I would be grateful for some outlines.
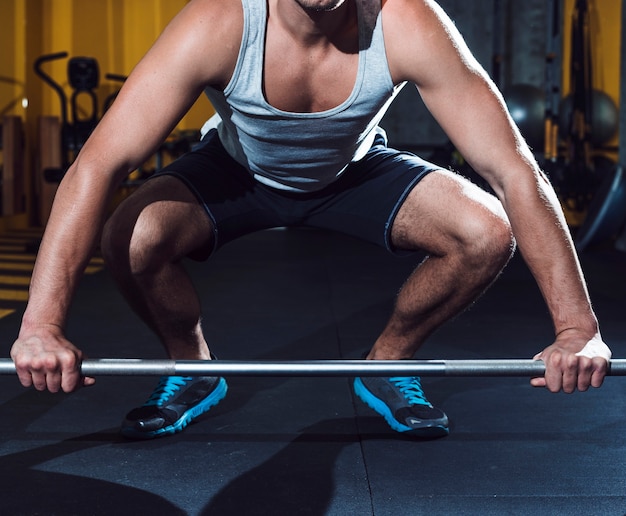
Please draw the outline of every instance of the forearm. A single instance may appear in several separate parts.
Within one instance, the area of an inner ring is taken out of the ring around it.
[[[536,173],[534,181],[530,180],[531,175],[527,170],[521,179],[512,178],[509,186],[504,187],[501,199],[510,219],[518,247],[535,279],[544,297],[553,321],[556,335],[571,329],[584,332],[590,338],[598,332],[598,324],[590,302],[586,284],[572,240],[556,194],[543,175]]]
[[[455,116],[444,106],[442,123],[457,147],[473,168],[487,180],[502,203],[508,215],[518,247],[530,269],[547,303],[557,334],[572,328],[580,329],[590,338],[597,333],[597,322],[592,309],[582,271],[557,195],[546,177],[541,171],[531,151],[508,115],[504,102],[489,80],[479,75],[474,75],[471,82],[473,87],[459,93],[464,110]]]
[[[22,321],[22,332],[28,332],[31,328],[47,325],[56,326],[62,330],[65,325],[68,311],[77,285],[96,244],[104,214],[110,196],[109,189],[88,177],[90,173],[78,171],[75,165],[69,171],[59,187],[38,255],[32,276],[29,294],[29,301]]]

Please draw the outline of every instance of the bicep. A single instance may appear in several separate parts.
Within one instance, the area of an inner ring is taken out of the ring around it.
[[[107,158],[106,167],[129,171],[137,167],[150,156],[170,133],[194,102],[202,90],[201,85],[185,80],[183,75],[174,76],[175,70],[158,69],[158,53],[146,57],[130,76],[114,103],[98,125],[85,147],[82,158],[88,157],[94,151],[99,158]]]
[[[473,168],[488,180],[496,192],[501,193],[501,185],[506,178],[502,175],[527,164],[532,155],[511,118],[501,95],[483,68],[476,60],[452,21],[436,3],[428,1],[411,2],[411,16],[398,17],[398,23],[402,24],[401,32],[409,36],[402,41],[405,59],[394,59],[396,73],[404,80],[408,80],[416,85],[425,104],[455,146]],[[411,51],[406,51],[407,43],[413,47]],[[401,56],[399,46],[397,51],[393,55]]]
[[[505,179],[503,175],[522,166],[526,168],[533,159],[532,154],[513,122],[501,96],[489,81],[479,75],[461,72],[436,86],[418,87],[424,102],[456,148],[468,163],[489,182],[498,194],[502,183]]]
[[[97,160],[100,167],[122,175],[137,167],[154,152],[195,102],[205,86],[223,81],[230,69],[231,58],[224,44],[223,26],[228,26],[219,8],[220,2],[210,0],[191,3],[172,21],[130,74],[116,99],[99,124],[81,154],[90,161]],[[215,30],[207,30],[215,25]],[[234,34],[233,41],[238,39]]]

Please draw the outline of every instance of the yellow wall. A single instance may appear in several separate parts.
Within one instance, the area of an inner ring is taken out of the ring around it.
[[[615,0],[589,0],[591,23],[591,39],[593,66],[594,87],[608,93],[617,103],[619,99],[620,69],[621,7],[621,1]],[[571,33],[571,18],[574,10],[575,0],[565,0],[564,12],[565,16],[564,45],[564,91],[569,92],[569,80],[568,69],[570,57]]]
[[[37,77],[33,70],[34,61],[41,55],[66,51],[71,56],[89,56],[98,60],[100,71],[100,86],[97,91],[100,115],[105,98],[118,89],[121,83],[106,80],[106,73],[128,75],[165,27],[188,0],[0,0],[0,118],[5,115],[19,116],[23,119],[26,145],[25,157],[27,209],[31,216],[36,210],[36,200],[39,178],[35,176],[38,143],[37,122],[42,115],[60,116],[60,102],[57,94]],[[178,129],[198,129],[213,112],[210,103],[202,96],[179,124]],[[45,64],[44,68],[53,78],[63,85],[68,99],[72,91],[67,82],[67,58],[59,61]],[[79,103],[85,117],[91,113],[91,105],[86,97],[79,97]]]
[[[186,0],[0,0],[0,69],[0,114],[14,114],[26,117],[30,114],[21,107],[21,98],[28,97],[35,115],[60,115],[60,102],[55,93],[32,73],[32,66],[36,58],[42,54],[66,51],[71,56],[87,56],[96,58],[99,63],[101,79],[98,94],[101,104],[105,97],[118,88],[119,84],[106,80],[104,76],[109,72],[127,76],[171,19],[186,4]],[[179,125],[183,129],[199,128],[212,112],[210,104],[203,97]],[[66,86],[66,95],[72,92],[67,83],[67,59],[46,64],[45,68],[57,81]]]
[[[23,1],[0,0],[0,49],[3,49],[0,53],[0,116],[9,115],[24,115],[24,111],[21,105],[22,100],[26,95],[26,71],[23,63],[25,59],[25,6]]]

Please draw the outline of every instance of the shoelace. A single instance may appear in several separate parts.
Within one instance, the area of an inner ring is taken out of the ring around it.
[[[158,385],[144,405],[144,406],[159,405],[166,402],[182,387],[186,385],[188,381],[192,379],[192,377],[171,376],[162,376]]]
[[[421,382],[419,377],[393,377],[388,380],[393,383],[407,399],[410,405],[430,405],[422,389]]]

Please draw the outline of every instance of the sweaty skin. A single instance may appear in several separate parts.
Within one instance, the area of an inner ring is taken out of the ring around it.
[[[544,297],[554,325],[555,338],[537,357],[546,363],[546,377],[531,380],[533,385],[566,392],[601,386],[611,352],[602,341],[581,270],[557,197],[512,121],[499,92],[467,48],[454,25],[435,2],[424,0],[383,0],[382,17],[388,61],[394,83],[409,81],[416,86],[430,111],[471,166],[488,181],[500,202],[467,196],[468,189],[451,174],[431,174],[415,188],[400,211],[392,229],[392,241],[398,248],[423,248],[432,252],[432,257],[410,277],[399,296],[395,313],[370,352],[370,359],[410,358],[431,332],[451,315],[444,308],[450,304],[452,312],[462,309],[478,292],[469,289],[457,300],[451,287],[471,271],[462,268],[457,247],[473,231],[472,220],[481,220],[502,230],[493,236],[506,244],[511,232]],[[235,67],[243,28],[242,5],[236,0],[192,0],[176,17],[131,74],[118,97],[68,171],[59,188],[32,277],[30,298],[12,354],[21,384],[42,390],[70,392],[95,380],[79,376],[82,352],[64,337],[67,313],[80,277],[101,232],[107,205],[119,183],[157,149],[207,85],[223,89],[228,83]],[[353,87],[358,63],[358,37],[355,0],[269,0],[264,91],[268,102],[279,109],[298,112],[322,111],[343,103]],[[166,213],[174,220],[189,220],[160,275],[164,285],[180,288],[182,297],[191,295],[175,264],[182,256],[207,254],[213,243],[210,222],[201,216],[191,194],[153,182],[143,195],[160,199],[143,210],[129,239],[131,267],[135,272],[150,263],[146,238],[156,217]],[[186,316],[197,323],[183,335],[174,335],[172,328],[154,327],[172,358],[209,359],[209,354],[193,301]],[[155,300],[136,300],[148,321],[159,311],[158,285],[154,284]],[[161,203],[162,191],[177,197]],[[432,214],[432,226],[417,224]]]

